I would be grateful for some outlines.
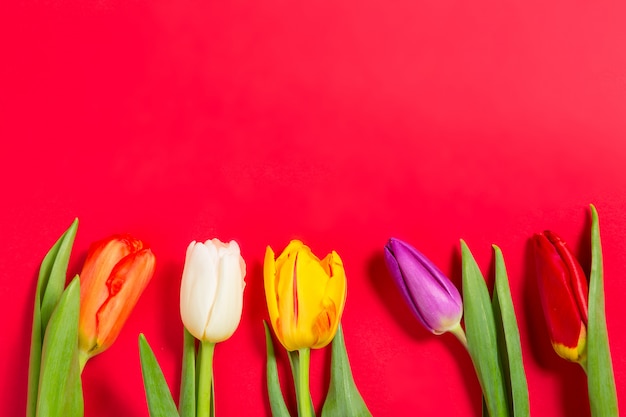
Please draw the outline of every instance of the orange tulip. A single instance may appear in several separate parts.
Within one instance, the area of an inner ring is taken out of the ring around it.
[[[155,258],[151,251],[143,242],[128,235],[116,235],[95,243],[90,248],[80,276],[81,292],[80,296],[79,343],[82,359],[82,365],[90,358],[107,349],[115,340],[143,291],[154,274]]]

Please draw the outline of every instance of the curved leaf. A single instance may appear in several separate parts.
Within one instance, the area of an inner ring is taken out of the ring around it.
[[[179,412],[181,417],[195,417],[196,413],[196,375],[195,371],[196,365],[195,360],[196,356],[195,341],[196,339],[190,334],[186,328],[183,328],[184,338],[182,361],[181,383],[179,401]]]
[[[144,335],[140,333],[139,338],[139,348],[142,373],[149,413],[151,417],[179,417],[177,409],[162,371],[155,356]]]
[[[493,307],[498,332],[499,356],[502,362],[508,397],[511,402],[509,409],[514,417],[530,417],[530,408],[527,381],[523,361],[518,327],[514,308],[511,297],[507,273],[502,253],[499,247],[493,245],[495,256],[495,282],[493,298]]]
[[[26,417],[34,417],[36,413],[37,397],[40,373],[42,344],[45,332],[51,312],[60,299],[66,279],[67,267],[79,220],[75,219],[70,226],[61,236],[48,252],[42,261],[37,282],[33,315],[29,364],[27,411]]]
[[[478,267],[474,258],[465,242],[461,240],[462,258],[462,280],[465,324],[469,353],[471,357],[481,385],[490,417],[503,417],[509,415],[505,391],[505,387],[501,364],[499,359],[495,321],[488,290],[483,276]]]
[[[80,286],[78,276],[76,276],[63,293],[49,320],[43,343],[41,359],[41,366],[36,415],[40,417],[82,417],[83,411],[82,389],[80,382],[80,367],[78,357],[78,325],[80,294]]]
[[[270,332],[267,323],[263,321],[265,332],[267,355],[267,368],[266,372],[268,389],[268,394],[271,412],[273,417],[290,417],[281,389],[278,375],[277,364],[273,345]]]
[[[322,410],[321,417],[370,417],[372,416],[367,407],[357,388],[352,374],[346,349],[341,325],[339,325],[337,332],[332,342],[331,371],[329,390],[324,404]]]
[[[591,227],[591,242],[592,260],[589,287],[589,307],[587,345],[587,363],[588,391],[592,416],[599,417],[611,417],[619,415],[616,390],[606,324],[603,273],[603,264],[598,215],[595,207],[591,205],[592,222]]]

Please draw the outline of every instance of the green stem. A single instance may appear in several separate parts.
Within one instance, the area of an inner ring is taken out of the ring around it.
[[[588,373],[587,368],[587,359],[585,356],[579,363],[579,364],[582,368],[587,376]]]
[[[454,328],[450,330],[449,330],[461,343],[465,348],[467,351],[468,347],[466,335],[463,329],[459,324]]]
[[[84,368],[87,362],[90,358],[88,353],[83,351],[84,350],[79,350],[78,354],[79,358],[80,373],[82,374]]]
[[[308,348],[298,349],[299,357],[298,365],[299,369],[299,372],[297,384],[298,384],[298,393],[300,394],[298,397],[298,417],[314,417],[311,407],[310,398],[309,378],[310,358],[310,349]]]
[[[200,347],[199,366],[197,399],[197,417],[210,417],[211,411],[211,405],[212,383],[213,371],[212,367],[214,350],[215,344],[207,341],[202,341]]]

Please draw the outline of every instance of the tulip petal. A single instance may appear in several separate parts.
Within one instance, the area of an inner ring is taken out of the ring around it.
[[[242,312],[245,269],[241,269],[241,258],[238,245],[233,241],[230,247],[219,248],[218,251],[222,253],[219,260],[218,281],[215,300],[210,315],[209,320],[204,331],[203,340],[208,340],[213,343],[217,343],[227,339],[232,335],[239,324]]]
[[[319,348],[328,344],[335,334],[345,301],[345,275],[340,257],[334,252],[321,261],[300,241],[293,239],[275,261],[274,254],[268,246],[266,253],[264,266],[265,288],[271,324],[281,344],[289,351],[293,351],[306,348]]]
[[[422,325],[430,331],[432,331],[426,324],[422,318],[413,301],[413,300],[408,291],[404,277],[397,261],[389,247],[385,246],[384,251],[384,256],[386,264],[391,276],[405,301],[408,306]]]
[[[267,246],[264,261],[264,288],[266,296],[266,301],[270,318],[270,321],[275,330],[278,328],[277,321],[279,316],[277,300],[277,294],[275,290],[276,273],[275,260],[275,255],[270,246]]]
[[[459,292],[455,285],[446,277],[441,270],[420,252],[410,245],[406,244],[398,245],[401,250],[407,250],[409,254],[413,256],[419,260],[419,265],[427,271],[435,280],[438,285],[442,288],[450,299],[459,301],[456,304],[460,306],[460,296]]]
[[[567,283],[576,303],[583,321],[586,326],[588,319],[588,286],[586,276],[579,263],[569,249],[565,241],[551,231],[545,231],[544,234],[555,250],[562,261],[563,266],[567,272]]]
[[[438,268],[416,249],[400,240],[391,238],[385,248],[385,259],[389,270],[401,293],[414,314],[426,329],[435,334],[441,334],[457,326],[462,316],[462,302],[460,294],[454,285]]]
[[[120,260],[143,247],[142,242],[128,235],[116,235],[91,244],[87,257],[80,274],[81,288],[80,321],[79,326],[81,347],[83,351],[91,350],[98,342],[98,331],[97,314],[109,296],[107,288],[107,282],[114,268]]]
[[[324,295],[322,301],[322,311],[318,316],[314,325],[319,338],[317,342],[313,347],[318,348],[324,347],[332,341],[337,331],[345,303],[346,297],[346,281],[345,271],[341,259],[337,253],[334,251],[321,261],[321,265],[330,278],[324,290]]]
[[[216,297],[218,268],[217,249],[211,245],[207,246],[201,243],[195,243],[187,255],[181,283],[181,318],[185,326],[192,335],[198,339],[202,339],[204,334],[210,311]]]
[[[325,292],[329,277],[321,266],[320,261],[307,247],[303,247],[297,254],[297,261],[295,265],[297,279],[295,283],[298,287],[297,292],[298,314],[296,327],[296,331],[294,335],[298,345],[315,347],[323,335],[325,330],[330,328],[327,325],[317,326],[321,313],[326,317],[326,310],[336,310],[334,304],[331,300],[324,305]]]
[[[544,234],[536,234],[533,239],[535,247],[535,255],[537,274],[539,281],[540,297],[552,345],[560,345],[571,349],[558,349],[557,353],[567,360],[578,362],[584,359],[584,344],[580,344],[581,329],[585,327],[578,304],[571,290],[570,284],[569,271],[556,248]]]
[[[273,291],[276,296],[278,311],[278,316],[275,323],[276,327],[275,330],[279,339],[284,345],[286,349],[291,351],[296,349],[299,344],[298,340],[298,331],[299,317],[297,309],[299,304],[297,298],[298,294],[303,290],[298,286],[297,264],[298,252],[293,249],[299,246],[290,244],[276,260],[276,274],[275,287]]]
[[[155,259],[150,249],[143,249],[122,259],[114,268],[106,284],[109,291],[109,296],[98,311],[96,316],[99,337],[97,350],[90,352],[92,356],[110,346],[115,340],[146,286],[154,273]]]

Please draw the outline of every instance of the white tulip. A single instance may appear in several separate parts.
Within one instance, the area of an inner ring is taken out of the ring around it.
[[[237,243],[233,240],[226,244],[217,239],[212,239],[203,243],[193,241],[188,245],[182,278],[180,296],[180,309],[182,321],[186,329],[196,338],[203,341],[214,343],[226,340],[234,333],[241,319],[246,268]]]

